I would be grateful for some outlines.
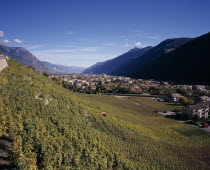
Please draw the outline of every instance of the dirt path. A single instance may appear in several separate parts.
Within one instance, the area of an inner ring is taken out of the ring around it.
[[[120,99],[126,101],[130,102],[143,107],[149,109],[153,111],[158,111],[150,107],[143,104],[138,103],[130,100],[128,99],[124,99],[128,97],[127,96],[113,96]]]
[[[135,104],[143,107],[149,109],[153,111],[155,111],[165,116],[174,115],[175,113],[176,112],[169,111],[165,112],[161,112],[146,105],[139,103],[136,102],[128,99],[124,99],[128,97],[127,96],[113,96],[119,98],[125,101],[131,102]]]

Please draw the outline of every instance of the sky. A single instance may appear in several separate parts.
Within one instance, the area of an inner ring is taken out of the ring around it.
[[[39,59],[43,61],[48,61],[54,63],[75,66],[81,66],[88,67],[98,62],[107,60],[118,56],[126,52],[135,47],[142,48],[148,46],[153,46],[158,44],[162,41],[169,38],[188,37],[197,37],[210,31],[210,1],[208,0],[145,0],[1,0],[0,31],[0,42],[5,45],[23,47],[30,51]]]

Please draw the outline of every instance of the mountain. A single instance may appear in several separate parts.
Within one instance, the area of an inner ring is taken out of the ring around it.
[[[195,169],[210,170],[210,135],[205,131],[167,118],[149,109],[115,97],[106,95],[97,95],[77,94],[63,88],[61,84],[26,66],[10,58],[8,62],[9,66],[2,71],[0,77],[0,169],[41,169],[45,170],[52,169],[88,169],[92,170],[99,169],[167,169]],[[106,116],[102,116],[101,112],[106,112]]]
[[[210,76],[209,78],[210,72],[209,66],[210,60],[210,33],[209,33],[193,39],[171,39],[164,41],[142,56],[130,62],[125,66],[112,73],[112,74],[117,75],[124,75],[136,78],[154,79],[163,80],[167,80],[176,82],[181,83],[193,83],[210,84]]]
[[[210,69],[209,65],[210,61],[210,33],[206,34],[196,38],[193,40],[181,46],[175,50],[162,56],[159,60],[154,61],[153,63],[149,63],[143,71],[145,72],[145,78],[152,78],[166,80],[170,80],[180,82],[189,83],[193,83],[210,84]],[[155,65],[154,69],[158,71],[153,72],[148,68],[152,65],[151,64]]]
[[[128,62],[122,67],[112,72],[111,74],[118,75],[130,76],[131,77],[140,78],[142,75],[143,69],[147,67],[148,64],[158,60],[164,55],[173,51],[180,46],[192,40],[191,38],[176,38],[172,39],[168,39],[162,42],[156,46],[154,47],[146,53],[138,57],[133,59]],[[156,71],[153,67],[155,65],[151,65],[150,69]],[[142,78],[144,78],[143,76]]]
[[[71,73],[82,73],[80,72],[84,71],[85,67],[73,66],[69,66],[58,64],[54,64],[46,61],[42,61],[42,63],[43,63],[47,66],[51,68],[53,68],[55,73],[68,73],[66,74]]]
[[[114,75],[122,75],[127,76],[134,77],[136,73],[130,73],[130,69],[127,68],[132,67],[130,68],[134,67],[138,69],[139,67],[143,67],[144,64],[150,60],[152,60],[166,53],[168,53],[172,51],[181,45],[193,39],[190,38],[177,38],[173,39],[169,39],[164,41],[158,45],[159,46],[153,47],[149,46],[141,49],[137,48],[132,49],[126,53],[113,59],[103,62],[98,63],[84,70],[83,73],[104,74],[104,73]],[[137,65],[136,61],[137,62],[139,63]],[[140,63],[137,61],[141,61]]]
[[[103,64],[103,63],[107,62],[105,61],[103,62],[99,62],[87,68],[82,72],[85,74],[90,74],[95,72],[95,70],[99,69]]]
[[[6,55],[11,57],[22,63],[33,67],[38,71],[42,72],[55,73],[80,73],[86,68],[81,67],[71,66],[66,66],[54,64],[51,63],[38,60],[33,54],[24,48],[20,47],[10,47],[0,44],[0,51],[1,51]]]
[[[122,67],[131,60],[142,55],[151,49],[153,48],[151,47],[147,47],[142,49],[136,48],[132,49],[126,53],[113,59],[106,61],[97,63],[94,65],[84,70],[83,73],[87,73],[102,74],[109,74]]]
[[[29,66],[30,66],[34,67],[37,71],[44,72],[44,71],[49,72],[53,72],[53,69],[48,67],[43,63],[37,59],[34,55],[24,48],[20,47],[11,47],[5,46],[1,44],[0,45],[0,51],[1,51],[6,55],[17,60],[18,61]]]

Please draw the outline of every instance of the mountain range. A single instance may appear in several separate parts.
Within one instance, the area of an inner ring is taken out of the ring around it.
[[[209,65],[210,61],[210,50],[209,46],[210,42],[210,33],[206,34],[196,38],[180,38],[168,39],[162,42],[154,47],[148,47],[140,49],[135,48],[124,54],[111,60],[106,61],[93,66],[86,69],[83,73],[90,73],[99,74],[104,73],[112,75],[125,76],[136,78],[166,80],[182,83],[210,83],[210,77],[208,76],[210,73]]]
[[[196,38],[178,38],[168,39],[153,47],[149,46],[144,48],[135,48],[113,59],[101,62],[99,62],[88,68],[72,66],[68,66],[50,63],[50,62],[38,60],[33,54],[24,48],[20,47],[9,47],[0,44],[0,49],[4,54],[13,58],[22,63],[34,67],[38,71],[43,72],[47,72],[53,74],[83,73],[88,74],[105,74],[121,76],[126,76],[134,78],[153,79],[160,80],[164,80],[182,83],[195,83],[210,84],[210,77],[208,76],[210,73],[209,65],[210,61],[210,50],[209,46],[210,42],[210,33],[206,34]]]
[[[0,51],[4,53],[6,55],[17,60],[18,61],[29,66],[30,66],[34,67],[37,71],[51,73],[51,74],[55,74],[66,73],[66,74],[71,73],[80,73],[85,69],[84,67],[70,66],[55,64],[45,61],[41,61],[36,58],[33,54],[24,48],[20,47],[10,47],[0,44]]]

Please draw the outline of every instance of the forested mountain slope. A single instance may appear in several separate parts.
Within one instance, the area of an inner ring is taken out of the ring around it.
[[[196,128],[191,127],[163,117],[154,112],[131,103],[110,96],[96,95],[87,95],[75,94],[65,89],[60,85],[50,79],[22,64],[18,63],[15,60],[9,59],[9,66],[0,73],[0,136],[9,136],[8,140],[12,141],[12,148],[14,165],[20,169],[108,169],[199,169],[206,170],[210,168],[210,135],[206,132]],[[100,111],[106,111],[108,116],[101,116]]]
[[[209,66],[210,60],[210,33],[209,33],[193,39],[173,39],[164,41],[160,44],[152,49],[147,53],[140,57],[128,63],[123,67],[111,73],[114,75],[121,75],[128,76],[136,78],[153,79],[162,80],[168,80],[180,83],[187,83],[210,84],[210,76],[209,78],[210,72]],[[170,45],[170,41],[179,42],[177,41],[188,40],[183,43],[176,46],[172,45],[171,47],[166,44]]]

